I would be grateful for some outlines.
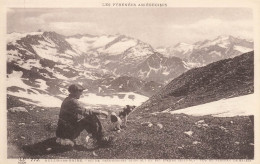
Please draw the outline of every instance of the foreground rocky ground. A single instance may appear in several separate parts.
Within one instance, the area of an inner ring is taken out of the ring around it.
[[[160,113],[156,115],[148,114],[141,115],[140,112],[135,112],[130,116],[128,126],[119,133],[110,130],[109,118],[101,120],[110,135],[114,135],[116,138],[115,142],[110,147],[97,149],[85,143],[86,133],[82,133],[77,140],[78,144],[83,146],[77,146],[72,149],[61,147],[55,144],[55,130],[59,112],[59,108],[43,108],[22,104],[18,106],[23,106],[29,112],[16,112],[8,111],[7,115],[8,149],[8,158],[17,158],[21,157],[28,158],[75,158],[88,159],[92,158],[101,159],[190,159],[254,159],[254,127],[248,116],[239,117],[219,118],[208,116],[195,117],[182,114],[177,114],[173,115],[164,113]]]

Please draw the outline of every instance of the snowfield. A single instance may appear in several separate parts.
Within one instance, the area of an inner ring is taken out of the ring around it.
[[[112,96],[100,96],[90,93],[92,94],[87,94],[87,95],[79,99],[80,102],[87,105],[116,105],[120,106],[131,105],[139,106],[140,105],[147,100],[148,100],[148,97],[144,96],[131,92],[121,92],[117,94],[123,96],[123,98],[118,98],[120,97],[115,94]],[[134,98],[131,98],[132,97]]]
[[[190,44],[186,43],[179,43],[177,47],[175,47],[175,50],[179,52],[183,52],[185,54],[188,52],[193,50],[195,46],[195,45]]]
[[[106,49],[102,49],[102,52],[107,53],[111,55],[117,55],[123,53],[125,50],[130,48],[138,44],[137,43],[137,42],[133,40],[126,40],[128,41],[121,42],[114,44],[108,48]]]
[[[181,113],[194,116],[200,116],[211,115],[217,117],[226,117],[243,116],[254,115],[257,111],[259,109],[255,108],[257,107],[256,96],[255,94],[251,94],[249,95],[243,96],[227,99],[222,99],[218,101],[208,103],[196,106],[186,108],[169,112],[169,113],[174,114],[181,114]]]
[[[70,43],[75,50],[79,53],[82,53],[90,50],[91,49],[96,49],[100,47],[104,46],[110,42],[112,42],[116,37],[109,36],[91,37],[85,37],[87,36],[80,38],[69,38],[65,40]]]
[[[19,71],[13,71],[13,73],[8,76],[7,81],[7,87],[10,87],[15,86],[21,88],[18,92],[7,91],[7,94],[18,97],[22,98],[18,100],[28,104],[32,104],[37,106],[50,107],[58,107],[60,106],[62,101],[59,99],[55,97],[48,94],[45,94],[41,93],[35,89],[40,89],[44,91],[48,88],[45,81],[38,79],[36,80],[39,86],[38,88],[36,87],[32,87],[28,85],[25,84],[22,80],[22,78],[23,72]],[[32,91],[33,92],[28,92],[28,89]],[[28,100],[23,100],[23,98],[29,99]]]
[[[15,96],[20,98],[19,100],[27,104],[32,104],[37,106],[46,107],[60,107],[62,100],[56,97],[66,98],[65,97],[67,96],[68,92],[63,92],[66,94],[62,95],[55,95],[58,96],[46,94],[48,93],[47,92],[48,86],[44,80],[40,79],[36,79],[36,82],[39,87],[32,87],[24,83],[23,80],[27,80],[22,78],[23,72],[19,71],[13,71],[13,73],[9,75],[8,74],[7,83],[7,87],[12,87],[14,86],[19,88],[19,90],[14,92],[9,90],[6,92],[10,95]],[[119,106],[132,105],[138,106],[140,105],[147,100],[148,100],[148,97],[144,96],[131,92],[118,92],[120,93],[115,93],[110,96],[101,96],[91,93],[82,96],[79,100],[81,102],[86,105],[86,107],[90,105],[115,105]],[[37,90],[41,90],[45,93],[41,93]],[[26,99],[28,100],[23,100]]]
[[[14,32],[12,33],[7,35],[7,43],[13,42],[17,42],[16,41],[21,39],[22,38],[26,37],[28,35],[41,35],[44,33],[42,32],[37,32],[23,33],[18,33]]]
[[[240,52],[244,53],[252,51],[254,49],[246,48],[248,47],[236,46],[238,45],[234,46],[234,50],[240,51]]]

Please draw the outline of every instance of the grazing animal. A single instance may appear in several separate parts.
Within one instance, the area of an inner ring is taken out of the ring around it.
[[[113,122],[112,129],[115,130],[120,130],[124,127],[127,127],[127,119],[128,115],[132,112],[135,107],[136,106],[132,106],[126,105],[125,109],[124,107],[123,110],[119,112],[119,115],[118,115],[114,112],[112,112],[110,117],[111,119],[112,124]],[[124,124],[124,125],[121,124],[125,123]]]
[[[124,108],[123,107],[123,111],[119,112],[119,117],[123,120],[125,128],[127,125],[126,126],[127,122],[127,118],[128,116],[133,110],[136,106],[125,105],[127,106]]]
[[[114,112],[112,112],[111,115],[110,119],[111,117],[111,121],[113,125],[112,126],[112,130],[117,130],[115,131],[120,130],[121,130],[122,122],[121,118],[117,116],[118,115]]]

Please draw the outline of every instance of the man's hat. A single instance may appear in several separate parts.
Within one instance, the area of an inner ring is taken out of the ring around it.
[[[110,114],[116,116],[116,114],[117,113],[113,112]]]
[[[74,93],[79,91],[83,91],[85,88],[84,89],[81,85],[77,84],[73,84],[69,86],[68,90],[70,93]]]

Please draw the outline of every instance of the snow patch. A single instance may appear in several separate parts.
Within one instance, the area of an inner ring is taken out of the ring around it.
[[[253,49],[245,47],[235,45],[234,48],[234,50],[240,51],[240,52],[244,53],[252,51]]]
[[[32,46],[36,53],[42,58],[43,58],[54,61],[55,62],[66,64],[73,64],[73,61],[70,59],[69,59],[63,58],[67,56],[68,57],[72,57],[66,54],[59,54],[58,55],[57,50],[56,48],[48,47],[44,47],[46,46],[39,44],[41,45],[34,45]]]
[[[47,82],[41,79],[36,79],[35,81],[40,84],[37,85],[40,85],[40,89],[43,90],[45,90],[45,92],[48,88],[49,86],[45,83]]]
[[[212,51],[208,54],[213,55],[222,56],[221,52],[213,51]]]
[[[79,100],[81,102],[84,104],[99,105],[116,105],[120,106],[131,105],[139,106],[140,105],[147,100],[148,100],[148,97],[144,96],[131,92],[121,92],[117,94],[123,95],[121,94],[125,95],[124,98],[120,99],[117,95],[107,96],[99,96],[91,93],[86,95]],[[131,96],[133,96],[136,98],[134,99],[130,99]]]
[[[47,107],[60,107],[60,106],[62,102],[61,100],[55,97],[48,94],[39,94],[41,93],[33,94],[29,94],[26,92],[21,91],[17,92],[9,92],[8,90],[8,94],[14,96],[18,97],[23,98],[29,99],[31,101],[23,100],[22,101],[26,103],[31,104],[38,106]],[[21,101],[21,99],[19,100]]]
[[[69,38],[65,40],[70,43],[72,45],[73,49],[77,51],[77,53],[81,53],[80,54],[88,51],[92,49],[96,49],[104,46],[115,39],[117,37],[108,36],[104,35],[100,37],[89,37],[85,36],[80,38]]]
[[[109,53],[111,55],[117,55],[122,53],[129,48],[134,46],[137,45],[136,41],[132,40],[127,40],[129,41],[120,42],[116,43],[109,47],[110,48],[105,49],[105,53]]]
[[[7,80],[7,87],[17,86],[17,87],[25,89],[30,89],[30,86],[26,85],[21,79],[21,78],[23,74],[23,72],[21,71],[13,71],[12,74],[9,74]]]
[[[195,46],[190,44],[184,43],[179,43],[178,45],[174,47],[176,51],[181,52],[185,54],[193,50]]]
[[[249,95],[232,98],[226,99],[222,99],[218,101],[208,103],[196,106],[186,108],[178,110],[172,111],[169,113],[174,114],[179,114],[181,113],[194,116],[198,116],[211,115],[217,117],[225,117],[244,116],[253,115],[257,111],[256,106],[257,106],[255,101],[256,99],[256,95],[252,94]]]
[[[11,87],[14,86],[25,89],[25,90],[29,89],[34,91],[34,93],[30,93],[30,95],[27,91],[23,91],[19,90],[20,91],[16,92],[7,91],[7,94],[14,96],[31,100],[31,101],[24,100],[20,99],[20,101],[38,106],[51,107],[60,107],[61,103],[61,100],[57,98],[47,94],[41,94],[36,90],[32,87],[25,84],[22,80],[22,78],[23,72],[19,71],[13,71],[13,73],[9,75],[8,74],[7,83],[7,87]],[[47,89],[48,85],[47,87],[46,82],[41,79],[39,79],[35,80],[39,83],[40,83],[40,89],[44,90]]]
[[[27,36],[28,35],[41,35],[44,33],[42,32],[38,32],[24,33],[17,33],[13,32],[15,33],[7,34],[7,40],[8,44],[10,42],[16,42],[16,41],[21,39],[22,38]]]

